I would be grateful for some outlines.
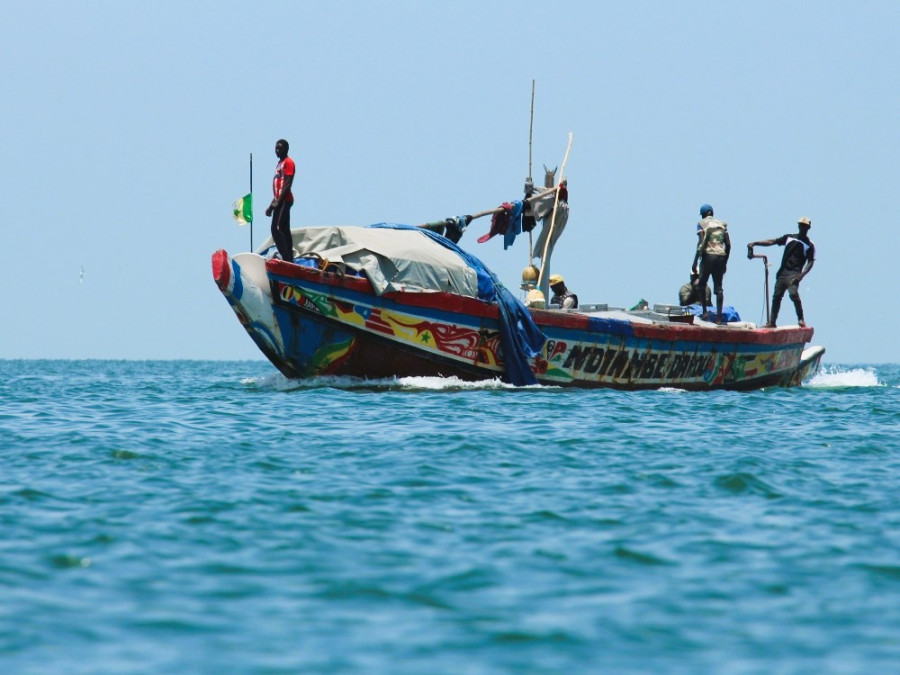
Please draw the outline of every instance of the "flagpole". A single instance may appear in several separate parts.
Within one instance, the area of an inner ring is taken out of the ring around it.
[[[250,176],[250,185],[251,207],[250,234],[250,251],[253,252],[253,220],[252,207],[253,199],[252,195],[253,191],[253,168],[252,153],[251,151],[249,160]]]

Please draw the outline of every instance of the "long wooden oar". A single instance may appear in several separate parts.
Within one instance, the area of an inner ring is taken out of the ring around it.
[[[572,144],[573,139],[573,135],[570,131],[569,135],[567,147],[564,158],[560,168],[560,176],[557,185],[550,227],[541,258],[541,268],[537,286],[541,289],[547,269],[546,258],[548,249],[553,236],[555,225],[559,199],[559,186],[564,182],[564,172]]]

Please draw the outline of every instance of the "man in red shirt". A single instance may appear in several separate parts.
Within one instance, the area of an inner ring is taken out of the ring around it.
[[[266,215],[272,217],[271,226],[271,233],[279,254],[282,260],[293,262],[293,252],[292,237],[290,229],[290,210],[294,201],[291,189],[295,173],[295,162],[288,156],[289,144],[285,139],[279,139],[275,146],[275,154],[279,159],[273,180],[273,199],[266,211]]]

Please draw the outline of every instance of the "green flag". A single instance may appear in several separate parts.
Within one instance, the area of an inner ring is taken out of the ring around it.
[[[246,195],[233,203],[233,215],[238,224],[242,226],[253,221],[252,208],[252,193]]]

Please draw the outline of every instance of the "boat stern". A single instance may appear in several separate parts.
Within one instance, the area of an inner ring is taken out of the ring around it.
[[[823,346],[810,346],[803,350],[801,354],[800,361],[795,371],[792,379],[787,386],[800,386],[802,382],[807,380],[818,372],[825,349]]]

